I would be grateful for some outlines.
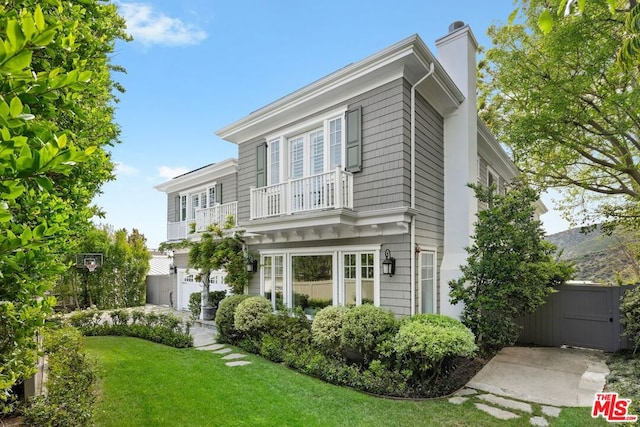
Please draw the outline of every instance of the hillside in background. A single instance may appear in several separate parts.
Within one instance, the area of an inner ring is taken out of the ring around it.
[[[598,229],[584,234],[580,227],[547,236],[546,240],[557,246],[562,252],[561,259],[574,262],[577,269],[575,280],[581,280],[615,284],[620,282],[627,283],[638,281],[638,263],[631,254],[629,250],[631,245],[638,245],[638,241],[631,241],[628,235],[616,233],[607,236]]]

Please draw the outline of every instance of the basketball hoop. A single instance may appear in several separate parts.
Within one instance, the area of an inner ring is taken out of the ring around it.
[[[76,268],[86,268],[90,274],[98,268],[101,267],[103,263],[103,255],[100,253],[85,253],[76,255]]]
[[[89,258],[90,259],[85,259],[85,266],[89,272],[94,272],[97,266],[95,259],[91,259]]]

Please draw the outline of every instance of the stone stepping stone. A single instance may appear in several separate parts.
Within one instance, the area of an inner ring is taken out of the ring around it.
[[[221,349],[213,351],[212,353],[221,354],[226,354],[232,352],[232,349],[228,348],[221,348]]]
[[[545,427],[547,427],[549,424],[547,420],[543,417],[537,416],[536,417],[532,417],[530,420],[530,424],[534,426]]]
[[[562,408],[555,407],[551,406],[543,406],[545,405],[541,406],[541,407],[543,414],[552,417],[557,417],[559,416],[562,409]]]
[[[454,395],[457,396],[469,396],[477,394],[477,391],[473,389],[468,388],[464,388],[462,389],[457,391]]]
[[[453,404],[459,405],[464,403],[464,402],[468,400],[468,398],[459,396],[454,397],[450,398],[449,397],[448,401]]]
[[[210,344],[212,345],[208,345],[200,347],[196,347],[197,350],[211,351],[218,350],[224,347],[226,345],[222,344]]]
[[[511,412],[480,403],[475,403],[475,406],[479,409],[499,419],[506,420],[518,418],[520,416]]]
[[[224,360],[229,360],[240,359],[246,357],[246,355],[245,354],[233,353],[231,354],[229,354],[221,358]]]
[[[238,366],[242,366],[247,365],[252,363],[248,361],[239,360],[237,361],[227,362],[226,365],[231,367]]]
[[[477,397],[490,403],[504,408],[521,411],[529,413],[533,412],[531,405],[527,403],[512,400],[490,394],[484,394]]]

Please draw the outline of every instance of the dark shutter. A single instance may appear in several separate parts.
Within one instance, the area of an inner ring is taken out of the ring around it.
[[[256,160],[257,168],[256,183],[256,187],[262,187],[266,186],[266,182],[267,176],[266,177],[267,169],[267,146],[265,142],[257,146],[257,162]]]
[[[345,169],[350,172],[358,172],[362,170],[362,153],[361,120],[361,106],[346,112],[346,165]]]
[[[215,186],[215,202],[218,204],[222,204],[222,183],[217,183]]]
[[[181,220],[180,217],[180,196],[178,195],[179,196],[175,196],[174,217],[174,221],[178,222]]]

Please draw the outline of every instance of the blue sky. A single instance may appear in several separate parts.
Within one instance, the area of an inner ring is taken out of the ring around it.
[[[116,120],[121,127],[121,143],[112,149],[112,158],[117,164],[117,180],[106,184],[96,201],[106,212],[106,218],[99,221],[119,228],[138,229],[147,237],[149,247],[153,248],[166,239],[166,195],[154,189],[156,185],[184,172],[237,155],[237,147],[214,136],[216,130],[281,97],[350,63],[355,62],[415,33],[419,34],[434,53],[436,39],[446,34],[450,22],[461,20],[470,25],[481,46],[489,47],[486,30],[493,23],[505,22],[513,7],[512,0],[496,0],[489,2],[462,0],[447,2],[433,0],[386,2],[376,1],[280,1],[142,0],[138,2],[117,0],[117,4],[135,41],[117,45],[111,61],[126,68],[128,73],[114,76],[126,89],[117,105]],[[546,232],[553,233],[568,228],[557,213],[551,212],[543,216]],[[544,200],[550,210],[554,205],[547,196]]]

